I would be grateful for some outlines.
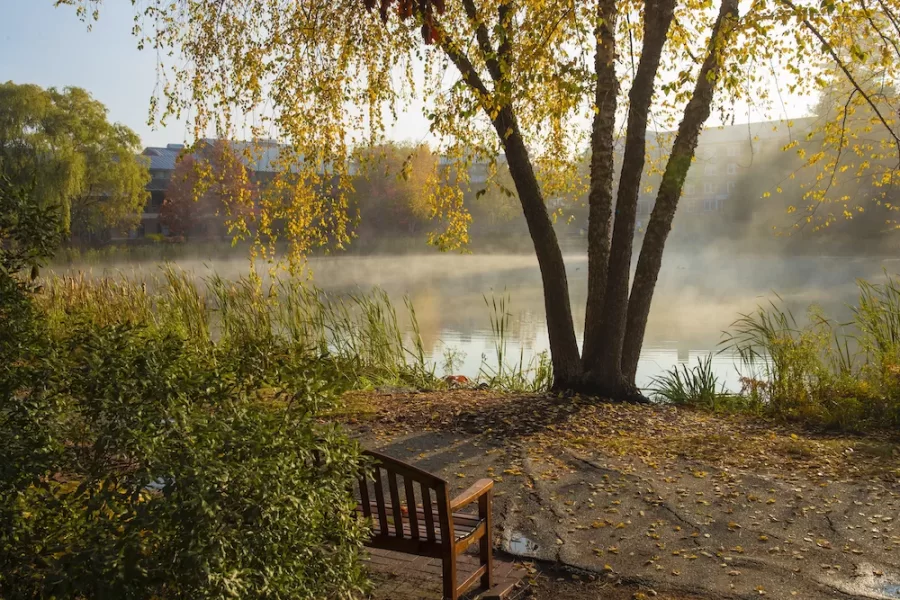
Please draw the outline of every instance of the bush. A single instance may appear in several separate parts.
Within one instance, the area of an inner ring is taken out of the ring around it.
[[[0,532],[0,597],[222,598],[227,597],[346,597],[362,588],[364,581],[358,555],[364,532],[353,513],[349,489],[360,469],[358,449],[337,428],[318,425],[315,416],[328,393],[312,398],[303,380],[317,378],[316,367],[275,370],[275,376],[247,378],[229,368],[235,361],[214,348],[206,352],[182,338],[140,324],[98,325],[85,321],[72,323],[63,339],[45,338],[40,358],[20,356],[20,361],[42,364],[33,374],[57,373],[51,380],[20,381],[15,392],[2,400],[0,430],[4,444],[0,450],[3,528]]]
[[[88,284],[74,280],[35,296],[23,273],[47,257],[56,241],[39,228],[51,224],[4,187],[0,212],[0,352],[0,598],[349,598],[365,588],[359,557],[365,527],[356,519],[349,490],[362,468],[358,447],[334,426],[321,425],[316,417],[334,403],[338,390],[332,364],[289,352],[283,345],[270,346],[265,362],[252,361],[267,340],[244,344],[231,337],[227,343],[213,344],[205,309],[192,287],[170,272],[170,302],[155,302],[140,285]]]

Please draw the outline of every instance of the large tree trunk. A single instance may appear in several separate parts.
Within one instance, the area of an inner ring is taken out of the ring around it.
[[[637,207],[645,158],[647,122],[654,91],[654,81],[659,68],[662,51],[674,13],[674,0],[646,0],[644,7],[644,44],[635,78],[629,94],[629,108],[623,164],[619,181],[612,244],[609,257],[602,326],[596,334],[601,338],[593,342],[603,348],[596,360],[585,364],[587,371],[600,373],[606,392],[615,396],[630,396],[638,394],[633,381],[623,376],[621,359],[626,326],[628,302],[628,290]]]
[[[577,385],[581,371],[581,363],[574,329],[566,270],[561,250],[523,139],[512,110],[508,107],[502,109],[493,123],[502,140],[511,175],[516,188],[533,243],[541,272],[554,378],[554,389],[571,389]]]
[[[452,39],[442,35],[441,47],[460,72],[464,80],[482,100],[482,108],[491,119],[505,152],[511,175],[515,185],[533,244],[541,273],[554,378],[553,389],[564,390],[575,388],[580,380],[582,366],[575,335],[565,264],[521,131],[511,106],[506,103],[494,117],[492,107],[486,100],[492,96],[474,66]],[[485,25],[481,23],[476,26],[479,45],[492,77],[496,83],[502,82],[503,73],[490,45]],[[476,9],[472,0],[464,0],[469,19],[477,23]],[[500,49],[504,60],[510,49],[505,43]]]
[[[615,0],[602,0],[598,7],[599,25],[596,32],[597,42],[595,57],[595,70],[597,77],[594,102],[596,111],[593,120],[591,144],[592,153],[590,167],[588,252],[588,288],[585,321],[583,360],[586,370],[595,365],[602,348],[603,307],[606,290],[608,264],[610,248],[610,232],[614,169],[614,139],[615,117],[619,84],[615,71],[615,32],[617,12]]]
[[[634,380],[656,282],[660,271],[665,244],[689,168],[694,155],[700,131],[710,113],[711,104],[720,68],[721,48],[730,29],[729,20],[738,17],[738,0],[723,0],[712,34],[706,58],[700,71],[693,95],[685,109],[661,183],[642,246],[628,305],[626,328],[622,358],[622,368],[625,376],[630,380]]]

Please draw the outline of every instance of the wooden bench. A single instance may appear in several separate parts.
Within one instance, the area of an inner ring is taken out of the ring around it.
[[[490,589],[493,584],[492,571],[492,479],[482,479],[455,498],[450,499],[448,482],[432,474],[377,452],[367,450],[365,454],[374,459],[374,481],[360,478],[357,512],[372,521],[373,534],[367,546],[441,559],[443,567],[443,597],[448,600],[456,600],[478,580],[485,589]],[[457,557],[475,542],[479,543],[480,567],[457,587]],[[457,511],[477,501],[479,507],[476,514]]]

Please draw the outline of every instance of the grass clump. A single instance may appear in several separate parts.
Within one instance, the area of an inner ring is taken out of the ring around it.
[[[484,300],[489,312],[491,329],[494,342],[494,366],[490,365],[487,356],[482,356],[482,364],[479,371],[479,380],[491,388],[509,392],[538,392],[548,390],[553,382],[552,364],[546,351],[531,356],[529,360],[525,359],[524,346],[520,346],[519,353],[514,363],[509,363],[508,345],[510,332],[511,314],[508,308],[510,301],[509,294],[498,297],[492,295],[490,301],[485,295]]]
[[[712,357],[708,356],[702,360],[698,357],[696,366],[690,367],[686,364],[678,365],[651,380],[649,390],[656,400],[683,406],[700,406],[708,408],[714,408],[721,391],[718,379],[712,369]]]
[[[742,375],[742,395],[748,403],[769,416],[800,421],[835,430],[858,431],[874,428],[897,428],[900,424],[900,288],[893,277],[888,276],[884,283],[875,284],[859,281],[859,301],[852,308],[852,319],[846,323],[837,323],[824,317],[815,309],[811,309],[808,320],[801,324],[779,299],[741,317],[733,323],[724,343],[725,349],[737,355]]]
[[[384,385],[422,390],[443,388],[448,384],[438,376],[438,360],[448,375],[462,363],[462,353],[450,347],[444,349],[442,360],[424,346],[414,305],[405,297],[401,315],[384,290],[376,289],[367,293],[331,294],[297,278],[278,277],[265,282],[253,274],[230,281],[215,275],[198,282],[189,273],[165,265],[159,277],[138,281],[124,277],[92,278],[84,274],[49,278],[37,300],[53,329],[64,329],[75,314],[98,326],[119,322],[142,323],[157,330],[176,333],[200,348],[218,347],[241,349],[248,364],[258,371],[267,368],[279,351],[303,360],[317,359],[328,363],[343,387],[364,390]],[[486,300],[494,343],[493,357],[483,356],[479,374],[472,384],[510,392],[534,392],[549,389],[552,379],[551,362],[546,352],[527,358],[523,347],[516,354],[508,351],[511,321],[508,295]]]
[[[648,390],[655,401],[674,405],[695,407],[715,411],[726,411],[730,412],[749,409],[749,404],[744,396],[728,392],[715,373],[713,367],[711,353],[704,358],[697,358],[697,365],[690,366],[686,364],[677,365],[652,379]]]
[[[179,335],[200,350],[215,347],[240,351],[249,369],[258,372],[271,367],[283,353],[301,361],[316,360],[328,364],[341,386],[363,388],[387,384],[423,388],[439,386],[434,366],[428,363],[412,305],[407,301],[407,320],[412,324],[409,333],[401,327],[396,310],[384,292],[378,289],[371,293],[333,296],[296,279],[275,279],[267,284],[253,274],[231,281],[214,275],[199,284],[186,272],[167,265],[159,278],[138,282],[125,277],[93,279],[82,274],[48,279],[37,299],[53,330],[64,330],[74,316],[98,326],[121,322],[140,323],[155,330]]]

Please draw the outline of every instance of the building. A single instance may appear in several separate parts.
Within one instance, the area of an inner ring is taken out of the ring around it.
[[[150,196],[142,214],[138,226],[121,239],[142,239],[148,236],[160,235],[167,236],[170,232],[160,219],[160,212],[165,199],[167,190],[179,159],[186,151],[185,144],[169,144],[164,147],[147,147],[141,154],[150,160],[149,168],[151,179],[147,186]],[[230,142],[231,147],[253,174],[253,179],[258,182],[271,179],[280,168],[278,161],[282,146],[271,140],[264,140],[259,142]],[[215,140],[208,139],[202,141],[211,145]]]
[[[753,168],[763,166],[770,172],[780,164],[787,170],[790,161],[778,161],[778,153],[793,140],[804,141],[815,122],[815,118],[802,118],[789,121],[766,121],[739,125],[706,127],[700,135],[694,161],[688,173],[679,207],[679,212],[694,213],[723,213],[735,199],[737,190],[742,179],[753,173]],[[657,144],[649,148],[650,163],[644,177],[638,208],[639,221],[646,223],[653,206],[661,176],[659,171],[665,168],[665,160],[674,138],[674,132],[649,132],[648,139],[656,138]]]
[[[132,239],[140,239],[149,235],[160,234],[164,235],[168,233],[159,218],[160,212],[165,196],[165,192],[175,168],[177,160],[186,147],[182,144],[169,144],[165,147],[148,147],[142,152],[142,156],[148,157],[150,162],[149,167],[151,179],[147,186],[150,196],[144,208],[139,225],[127,235]]]

